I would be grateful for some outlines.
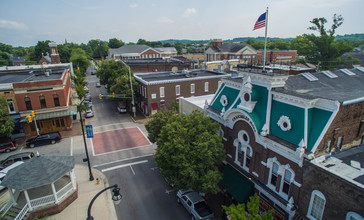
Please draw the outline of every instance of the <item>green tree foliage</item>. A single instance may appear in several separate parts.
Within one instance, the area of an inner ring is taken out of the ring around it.
[[[222,173],[217,169],[225,157],[225,151],[223,147],[221,136],[217,135],[219,128],[219,124],[213,121],[208,117],[204,116],[203,112],[197,110],[188,115],[181,114],[171,116],[168,120],[166,125],[163,126],[157,140],[157,148],[155,156],[156,163],[161,169],[161,173],[176,189],[192,189],[196,191],[208,193],[217,193],[219,190],[218,184],[222,177]]]
[[[73,68],[76,69],[80,68],[78,69],[82,72],[80,73],[85,73],[90,64],[90,62],[87,55],[85,51],[80,48],[74,48],[76,49],[72,49],[71,53],[70,62],[74,63],[73,64]]]
[[[109,47],[108,44],[108,42],[97,39],[98,40],[90,40],[87,45],[91,48],[92,52],[92,57],[95,58],[100,58],[98,59],[105,58],[107,56]]]
[[[36,60],[33,60],[31,61],[35,61],[39,62],[42,57],[42,54],[47,55],[45,54],[50,52],[50,49],[48,44],[50,41],[48,40],[46,41],[38,41],[38,42],[35,47],[34,50],[34,55]]]
[[[163,47],[163,44],[159,41],[157,42],[151,42],[151,47],[155,48],[162,47]]]
[[[342,25],[344,20],[342,16],[334,14],[333,19],[333,23],[330,29],[326,29],[324,25],[328,22],[324,17],[319,18],[315,18],[310,22],[314,25],[308,28],[310,30],[317,31],[319,34],[319,36],[312,34],[309,35],[307,34],[303,36],[308,39],[314,45],[314,49],[312,53],[307,56],[309,62],[317,63],[321,64],[322,69],[326,69],[333,68],[331,65],[334,61],[345,53],[351,51],[354,47],[348,43],[343,41],[339,42],[335,41],[334,35],[336,31],[336,29]]]
[[[115,92],[115,94],[126,94],[127,97],[131,97],[130,81],[129,70],[122,62],[113,60],[102,60],[98,65],[99,67],[95,74],[99,77],[101,83],[103,84],[107,84],[109,92]],[[134,91],[133,90],[134,94],[138,87],[138,85],[133,76],[133,73],[131,72],[132,83]]]
[[[60,57],[61,63],[66,63],[70,62],[71,52],[71,50],[68,44],[62,44],[64,45],[59,45],[57,46],[59,55]]]
[[[298,54],[304,56],[308,56],[312,54],[314,50],[314,45],[309,39],[304,36],[297,36],[296,38],[291,41],[291,49],[296,50]]]
[[[0,43],[0,51],[10,53],[11,54],[13,50],[12,46],[11,45],[7,45],[2,43]]]
[[[151,42],[149,41],[147,41],[143,39],[139,39],[136,44],[139,45],[144,45],[151,46]]]
[[[174,111],[162,110],[150,116],[149,117],[150,120],[145,124],[146,129],[148,132],[148,139],[153,143],[155,143],[157,140],[162,129],[167,123],[169,118],[176,114],[176,112]]]
[[[246,207],[245,204],[236,204],[238,205],[233,204],[229,206],[222,206],[225,211],[225,213],[229,216],[231,220],[272,220],[273,218],[273,210],[266,211],[261,214],[259,214],[259,203],[260,197],[256,194],[252,195],[254,196],[249,197],[249,202],[248,200]]]
[[[7,53],[5,52],[1,52],[0,50],[0,66],[10,66],[12,63]]]
[[[0,97],[0,137],[5,138],[6,138],[10,137],[12,132],[14,128],[15,123],[14,119],[10,117],[9,113],[8,106],[6,99],[2,97]]]
[[[109,39],[108,46],[110,48],[118,48],[122,47],[125,43],[121,40],[119,40],[116,38],[111,38],[113,39]]]

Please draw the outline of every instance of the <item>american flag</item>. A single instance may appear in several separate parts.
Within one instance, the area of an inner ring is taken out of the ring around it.
[[[265,27],[266,23],[266,12],[264,13],[259,17],[254,26],[254,27],[253,31],[260,28]]]

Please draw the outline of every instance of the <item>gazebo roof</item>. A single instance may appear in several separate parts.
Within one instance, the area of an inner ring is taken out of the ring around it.
[[[20,190],[24,190],[34,188],[45,185],[50,184],[54,182],[63,176],[74,168],[74,158],[75,157],[61,154],[48,154],[35,157],[16,167],[10,170],[6,175],[1,183],[1,185],[5,186],[12,189]]]

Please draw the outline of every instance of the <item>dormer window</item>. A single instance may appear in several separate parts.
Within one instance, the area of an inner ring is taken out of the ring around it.
[[[239,97],[241,102],[237,107],[246,111],[250,113],[252,112],[255,106],[256,102],[254,102],[251,100],[252,88],[254,86],[252,86],[250,77],[248,77],[243,84],[242,88],[241,89]]]

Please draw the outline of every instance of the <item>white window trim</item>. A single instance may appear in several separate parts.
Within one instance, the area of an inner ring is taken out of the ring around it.
[[[238,134],[238,138],[234,140],[234,145],[236,148],[235,156],[234,161],[238,166],[242,167],[243,169],[249,173],[249,167],[246,166],[247,148],[250,148],[251,156],[251,160],[252,162],[253,151],[251,146],[249,145],[249,136],[247,132],[243,130],[241,130]],[[243,165],[241,166],[241,162],[239,161],[238,160],[238,151],[239,141],[242,146],[242,151],[244,154],[243,160],[242,163]],[[247,135],[248,139],[246,142],[243,138],[243,135]]]
[[[288,164],[283,166],[283,171],[281,177],[280,187],[279,191],[279,195],[287,200],[288,200],[288,197],[292,188],[292,185],[294,181],[295,174],[293,170],[292,170]],[[290,181],[290,189],[288,193],[289,194],[286,194],[283,192],[284,178],[285,173],[287,170],[292,173]]]
[[[176,85],[176,95],[180,95],[180,85]],[[177,88],[178,88],[178,89],[177,90]]]
[[[8,110],[10,114],[15,113],[16,113],[14,102],[12,99],[7,99],[7,104]],[[11,103],[14,109],[14,111],[11,111],[9,105],[9,103]]]
[[[320,191],[316,190],[314,190],[313,192],[312,190],[310,201],[308,210],[307,214],[307,218],[309,218],[311,220],[318,220],[313,216],[311,216],[312,207],[314,199],[315,194],[316,195],[323,199],[324,201],[324,206],[322,211],[320,220],[321,220],[324,212],[326,202],[326,198],[325,197]]]
[[[190,85],[190,93],[193,94],[195,93],[195,84],[193,83],[191,84]]]
[[[207,92],[209,91],[209,82],[205,82],[204,85],[204,91]]]
[[[267,168],[269,168],[269,173],[267,186],[275,192],[278,193],[276,190],[276,186],[272,185],[271,183],[271,179],[273,167],[273,163],[276,163],[278,165],[278,169],[277,176],[280,175],[281,175],[281,165],[278,161],[276,157],[272,158],[269,158],[267,164]]]
[[[165,87],[160,87],[160,98],[164,98],[165,96]]]

